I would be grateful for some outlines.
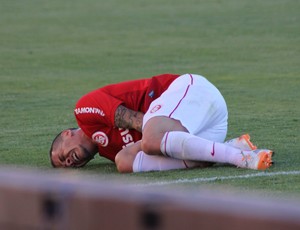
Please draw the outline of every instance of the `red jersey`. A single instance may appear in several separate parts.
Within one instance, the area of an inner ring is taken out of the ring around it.
[[[152,101],[159,97],[179,75],[169,74],[163,74],[146,79],[134,80],[123,82],[102,87],[87,94],[80,98],[76,105],[74,112],[78,125],[88,137],[98,144],[99,155],[114,161],[116,155],[121,149],[138,141],[142,137],[141,133],[133,129],[122,129],[115,127],[114,119],[116,110],[119,105],[122,105],[132,110],[145,113],[148,109]]]

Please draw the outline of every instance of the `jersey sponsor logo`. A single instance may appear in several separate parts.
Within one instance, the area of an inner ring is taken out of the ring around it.
[[[80,107],[82,108],[77,108],[74,110],[76,114],[76,115],[81,114],[87,113],[98,114],[101,116],[105,116],[104,112],[102,112],[104,111],[100,109],[95,107]]]
[[[92,139],[97,143],[104,147],[106,147],[108,145],[109,141],[107,136],[104,132],[98,131],[99,132],[95,132],[92,136]]]
[[[158,111],[162,106],[160,105],[155,105],[150,111],[150,113],[154,113]]]
[[[134,144],[133,138],[131,134],[129,133],[129,129],[125,129],[119,128],[120,133],[122,140],[124,144],[122,147],[123,148],[124,148],[130,145]]]

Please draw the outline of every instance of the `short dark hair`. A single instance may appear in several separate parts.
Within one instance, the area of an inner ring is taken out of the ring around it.
[[[56,166],[53,161],[52,156],[53,148],[56,143],[61,140],[60,137],[61,139],[61,135],[63,131],[68,130],[75,130],[78,128],[69,128],[67,129],[66,129],[57,134],[53,141],[52,142],[49,153],[50,161],[51,164],[53,168],[56,168]]]

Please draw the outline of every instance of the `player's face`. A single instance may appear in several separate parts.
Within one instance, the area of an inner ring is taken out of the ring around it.
[[[81,167],[83,166],[89,161],[93,158],[93,156],[87,149],[80,145],[73,145],[65,151],[63,150],[58,156],[59,161],[59,165],[63,167]]]
[[[94,157],[94,154],[88,150],[84,142],[84,140],[78,133],[78,132],[71,130],[67,130],[63,132],[62,133],[63,140],[61,144],[61,145],[56,148],[52,153],[52,158],[53,162],[56,167],[82,167]]]

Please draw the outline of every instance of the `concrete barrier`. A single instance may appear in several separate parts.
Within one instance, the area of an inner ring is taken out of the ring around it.
[[[263,199],[247,194],[239,196],[233,194],[207,190],[179,191],[167,188],[156,189],[149,187],[143,188],[130,183],[125,184],[112,178],[98,179],[88,177],[77,173],[73,174],[74,171],[51,171],[45,172],[37,170],[27,170],[0,168],[0,230],[43,230],[62,229],[81,230],[85,229],[92,230],[117,230],[121,229],[132,230],[144,230],[152,229],[159,230],[200,229],[257,230],[261,229],[268,230],[286,229],[293,230],[300,230],[300,200]]]

